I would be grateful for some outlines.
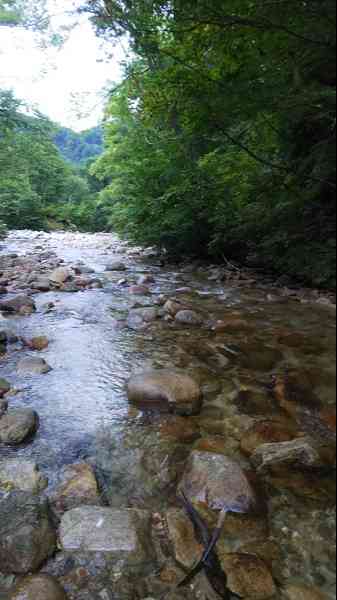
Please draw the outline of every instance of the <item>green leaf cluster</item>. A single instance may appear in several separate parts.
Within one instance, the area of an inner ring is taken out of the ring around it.
[[[224,255],[251,261],[314,284],[332,286],[335,282],[336,92],[336,5],[331,1],[274,0],[270,2],[252,0],[90,0],[85,8],[90,12],[100,34],[114,39],[127,35],[134,55],[126,68],[124,84],[114,92],[107,108],[106,149],[91,171],[106,184],[99,197],[110,226],[139,242],[161,245],[175,255],[202,254],[221,259]]]

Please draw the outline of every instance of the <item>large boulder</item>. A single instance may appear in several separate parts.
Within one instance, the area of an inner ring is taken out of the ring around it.
[[[142,569],[147,562],[154,556],[149,534],[151,519],[151,514],[145,511],[129,510],[118,510],[89,506],[84,506],[67,512],[62,519],[59,532],[60,543],[61,549],[66,552],[91,554],[102,553],[122,561],[129,567]]]
[[[28,296],[24,295],[19,295],[11,299],[1,302],[0,303],[0,312],[9,313],[15,313],[24,315],[27,314],[32,314],[36,310],[36,306],[34,301]]]
[[[17,370],[19,374],[24,376],[27,375],[40,375],[49,373],[52,369],[44,359],[33,357],[30,357],[23,359],[18,363]]]
[[[52,555],[56,547],[56,537],[50,519],[47,500],[24,492],[14,492],[4,497],[0,502],[0,559],[1,569],[3,573],[24,575],[38,570],[45,560]]]
[[[10,593],[7,600],[66,600],[66,594],[56,579],[47,575],[37,575],[24,578]]]
[[[33,462],[22,459],[14,459],[16,458],[0,461],[0,487],[8,488],[8,487],[23,491],[34,493],[38,493],[44,490],[48,486],[48,481],[40,472],[37,465]]]
[[[180,487],[180,489],[191,502],[196,505],[201,504],[212,510],[224,510],[235,513],[249,513],[256,505],[257,500],[254,492],[245,474],[238,463],[223,455],[206,452],[195,451],[191,453]]]
[[[198,414],[202,405],[202,393],[199,384],[189,376],[177,371],[164,370],[160,371],[154,370],[132,377],[127,387],[129,401],[144,408],[156,406],[184,416]]]
[[[30,437],[37,431],[39,424],[39,418],[36,412],[30,409],[17,409],[9,412],[0,419],[0,443],[11,445],[18,445]]]

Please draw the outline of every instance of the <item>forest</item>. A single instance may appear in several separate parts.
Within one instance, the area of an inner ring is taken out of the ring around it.
[[[175,258],[194,256],[221,262],[225,257],[287,275],[313,286],[335,288],[336,221],[336,5],[332,0],[276,0],[272,2],[253,0],[89,0],[79,10],[89,13],[98,35],[113,45],[120,39],[128,39],[132,53],[122,83],[111,90],[104,125],[104,150],[101,154],[101,140],[96,129],[92,151],[77,152],[72,135],[55,129],[40,116],[26,117],[20,108],[20,102],[3,89],[0,96],[0,219],[9,227],[41,228],[62,225],[91,231],[113,230],[138,243],[159,246]],[[0,19],[3,23],[20,19],[14,1],[1,4]],[[63,146],[63,158],[56,148],[55,142]],[[34,150],[27,159],[27,143]]]

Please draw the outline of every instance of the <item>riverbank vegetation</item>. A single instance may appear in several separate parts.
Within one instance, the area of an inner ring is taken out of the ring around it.
[[[189,0],[134,2],[91,0],[87,5],[100,34],[116,38],[127,35],[131,41],[135,59],[129,64],[124,84],[113,94],[107,110],[106,150],[93,169],[98,177],[110,178],[110,183],[101,194],[101,201],[110,208],[110,226],[141,243],[158,244],[179,255],[194,253],[221,259],[224,255],[254,262],[317,285],[335,285],[335,149],[336,127],[335,104],[335,19],[336,7],[333,1],[310,2],[279,0],[273,3],[247,0]]]
[[[54,142],[59,129],[42,116],[27,110],[23,103],[16,99],[11,92],[0,90],[0,221],[11,229],[20,228],[45,229],[76,227],[85,229],[98,227],[96,200],[98,188],[97,183],[89,174],[86,165],[79,168],[65,161]]]
[[[104,153],[95,160],[100,151],[99,135],[94,153],[74,143],[73,135],[62,133],[63,155],[69,161],[83,152],[90,160],[76,169],[56,155],[52,141],[31,143],[38,133],[15,126],[11,130],[12,155],[22,156],[24,165],[14,183],[2,185],[2,195],[8,198],[7,219],[2,208],[0,219],[14,223],[8,216],[15,213],[16,225],[42,226],[46,219],[89,230],[115,230],[138,243],[160,246],[176,257],[200,256],[217,260],[232,258],[297,278],[313,286],[335,287],[336,223],[335,197],[336,193],[336,5],[331,1],[278,0],[262,3],[258,0],[132,0],[88,0],[81,9],[90,13],[98,34],[113,43],[120,38],[128,38],[132,51],[123,83],[112,90],[106,112]],[[2,151],[1,180],[16,169],[10,153]],[[34,149],[31,177],[28,173],[26,143]],[[17,215],[18,188],[28,210]]]

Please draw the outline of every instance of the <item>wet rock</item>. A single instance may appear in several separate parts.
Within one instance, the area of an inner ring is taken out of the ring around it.
[[[166,515],[166,520],[169,534],[169,538],[172,545],[175,560],[181,565],[187,569],[191,569],[201,559],[204,549],[202,545],[197,542],[192,522],[182,510],[170,509]]]
[[[0,302],[0,312],[9,313],[15,313],[23,315],[27,315],[31,314],[36,310],[36,306],[33,300],[28,296],[24,295],[20,295],[6,301]]]
[[[138,278],[137,285],[143,286],[146,285],[150,285],[155,283],[155,277],[149,274],[145,274],[147,275],[143,275]]]
[[[0,442],[9,445],[18,445],[34,434],[37,430],[39,422],[38,415],[33,410],[27,409],[16,409],[18,410],[13,410],[4,415],[0,420]]]
[[[178,301],[174,300],[168,300],[164,305],[164,309],[165,313],[173,317],[177,317],[175,316],[184,309],[184,308],[183,304]]]
[[[212,510],[221,510],[226,509],[230,512],[237,513],[247,513],[254,509],[256,502],[256,496],[247,478],[239,464],[228,458],[222,455],[205,452],[193,451],[190,457],[180,487],[191,502],[205,506]]]
[[[71,269],[61,267],[53,271],[49,277],[49,280],[54,284],[58,286],[61,286],[67,282],[72,278],[72,274],[70,270]]]
[[[36,279],[36,280],[32,282],[31,286],[33,290],[36,290],[40,292],[49,292],[51,288],[51,281],[46,277],[40,277]]]
[[[129,288],[129,292],[131,295],[140,296],[148,296],[152,294],[147,286],[141,286],[137,285],[139,286],[132,286]]]
[[[92,467],[85,463],[80,463],[65,467],[61,477],[61,482],[51,496],[50,501],[56,513],[59,515],[65,512],[83,505],[101,506],[101,502],[98,485],[94,471]]]
[[[199,314],[194,311],[186,310],[182,310],[184,311],[179,311],[176,315],[175,319],[178,324],[188,326],[201,326],[203,322],[202,318]]]
[[[296,427],[290,423],[275,421],[263,421],[253,425],[246,433],[241,442],[241,449],[244,454],[250,456],[260,447],[266,444],[274,443],[289,442],[293,440],[297,436]]]
[[[275,402],[271,394],[266,392],[251,390],[253,389],[244,389],[239,391],[234,401],[240,413],[251,416],[257,416],[261,415],[264,416],[275,413]]]
[[[293,469],[313,468],[321,466],[321,461],[320,456],[316,449],[312,446],[309,440],[304,438],[290,442],[286,442],[275,444],[264,444],[257,449],[252,456],[252,462],[259,472],[264,472],[282,467],[287,467]]]
[[[0,488],[7,488],[34,493],[38,493],[44,490],[48,486],[48,481],[40,472],[37,465],[33,462],[27,461],[29,460],[19,459],[9,459],[0,461]]]
[[[0,418],[7,412],[8,408],[8,401],[3,399],[0,399]]]
[[[17,372],[21,375],[40,375],[49,373],[52,369],[51,368],[44,359],[37,358],[31,357],[33,358],[25,358],[19,362],[17,368]]]
[[[85,265],[77,264],[74,268],[76,274],[81,275],[85,275],[94,274],[95,272],[95,270],[94,269],[90,267]]]
[[[268,600],[274,597],[277,590],[272,575],[264,562],[255,556],[244,554],[232,554],[222,558],[222,566],[228,578],[228,588],[234,593],[246,600]]]
[[[43,336],[33,337],[32,339],[27,341],[27,345],[33,350],[38,351],[42,351],[48,348],[49,344],[49,341],[47,337]]]
[[[2,398],[10,391],[11,387],[10,383],[6,380],[4,379],[0,379],[0,399]]]
[[[285,588],[283,592],[283,596],[285,600],[328,600],[328,596],[317,588],[307,586],[303,585],[299,585],[293,584],[295,585],[289,585]]]
[[[125,264],[123,262],[119,261],[113,261],[107,264],[105,271],[108,272],[123,272],[127,270],[127,268]]]
[[[102,508],[86,506],[72,510],[63,516],[59,532],[61,548],[67,552],[104,553],[126,562],[128,566],[141,568],[152,556],[152,544],[149,538],[150,522],[150,513],[145,511],[127,510],[115,510],[108,508]]]
[[[158,316],[158,310],[155,308],[140,308],[132,310],[129,314],[127,323],[129,328],[136,331],[144,329],[151,323],[157,320]]]
[[[189,376],[177,371],[161,370],[163,371],[150,371],[133,377],[128,384],[128,396],[131,403],[145,407],[157,406],[178,414],[185,416],[199,413],[202,405],[202,393],[199,384]]]
[[[310,375],[306,372],[301,372],[294,370],[290,370],[283,376],[277,377],[275,381],[274,395],[281,408],[287,412],[291,417],[297,417],[300,412],[307,409],[314,410],[320,410],[321,406],[321,402],[314,392],[314,387]]]
[[[10,593],[7,600],[66,600],[66,595],[63,589],[60,585],[57,580],[47,575],[35,575],[37,576],[28,577],[22,580]]]
[[[2,573],[12,573],[24,575],[37,570],[47,558],[51,556],[55,550],[56,542],[56,536],[50,521],[48,506],[46,499],[23,492],[13,492],[0,500],[0,561]]]

